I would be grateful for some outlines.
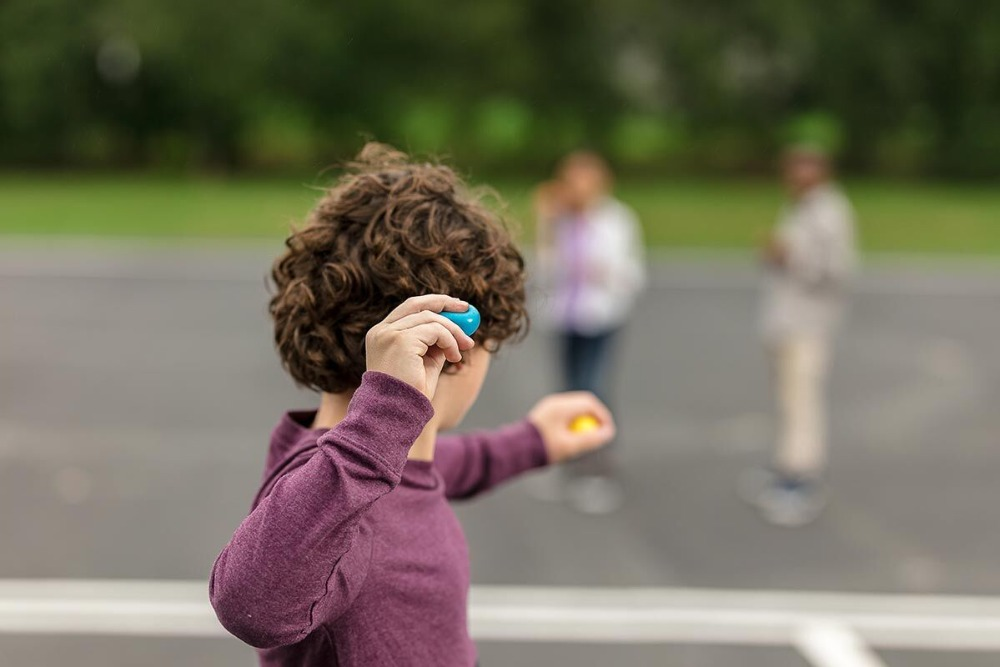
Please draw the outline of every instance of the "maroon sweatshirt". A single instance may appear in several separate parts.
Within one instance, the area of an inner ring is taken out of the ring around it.
[[[222,625],[239,638],[259,649],[262,666],[372,666],[469,667],[476,662],[475,648],[468,634],[466,612],[469,583],[468,552],[462,529],[447,500],[474,496],[519,473],[546,464],[545,448],[538,432],[527,420],[494,432],[441,437],[437,442],[433,463],[407,460],[408,450],[434,412],[428,398],[406,383],[382,373],[366,372],[343,421],[330,431],[310,429],[314,413],[288,413],[273,432],[262,485],[253,508],[215,562],[210,583],[210,598]]]

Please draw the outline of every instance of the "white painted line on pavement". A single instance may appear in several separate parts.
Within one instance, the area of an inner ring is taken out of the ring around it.
[[[0,580],[0,634],[140,635],[145,636],[225,636],[226,632],[219,624],[207,599],[207,585],[203,582],[168,581],[66,580]]]
[[[1000,598],[975,598],[649,588],[602,588],[473,586],[470,602],[470,628],[475,639],[495,641],[610,643],[693,643],[789,646],[829,653],[848,650],[845,637],[829,628],[840,628],[872,646],[905,649],[968,650],[1000,650]],[[226,636],[207,600],[207,584],[197,581],[93,580],[0,580],[0,634],[77,634],[199,637]],[[859,667],[865,663],[816,663],[828,667]]]
[[[815,667],[885,667],[885,663],[867,647],[855,633],[835,623],[823,622],[807,624],[795,638],[795,646],[804,657]]]
[[[761,645],[792,645],[804,625],[819,621],[831,621],[854,630],[874,646],[915,649],[1000,650],[1000,599],[818,593],[631,588],[500,587],[480,586],[472,589],[470,612],[471,627],[474,637],[493,640],[658,643],[695,643]]]

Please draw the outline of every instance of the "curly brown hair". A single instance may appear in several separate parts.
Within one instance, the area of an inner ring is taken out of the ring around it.
[[[285,242],[286,250],[272,265],[273,294],[268,307],[274,322],[274,340],[283,365],[298,385],[333,394],[358,387],[365,368],[365,333],[407,297],[430,293],[445,293],[477,305],[483,320],[474,338],[478,342],[490,341],[494,345],[526,333],[528,320],[525,303],[524,262],[502,217],[486,206],[450,168],[437,164],[411,162],[406,155],[382,144],[368,143],[334,186],[325,192],[300,229],[294,229]]]

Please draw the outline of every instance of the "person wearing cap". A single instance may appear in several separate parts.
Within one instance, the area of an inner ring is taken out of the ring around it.
[[[826,383],[831,359],[832,338],[842,317],[846,292],[857,262],[852,204],[833,181],[829,156],[815,146],[798,145],[786,150],[782,162],[782,176],[790,198],[780,215],[777,227],[763,240],[760,253],[765,275],[760,325],[772,367],[778,420],[778,432],[770,467],[755,486],[751,499],[766,519],[775,524],[793,526],[806,524],[818,516],[824,505],[824,479],[828,456]]]

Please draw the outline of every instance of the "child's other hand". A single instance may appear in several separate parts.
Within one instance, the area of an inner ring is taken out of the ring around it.
[[[528,419],[541,433],[547,452],[549,461],[555,463],[562,462],[603,446],[612,440],[616,431],[613,417],[605,405],[590,392],[579,391],[553,394],[541,399],[528,414]],[[570,426],[574,419],[588,414],[598,421],[596,428],[573,431]]]
[[[368,370],[383,372],[410,384],[429,398],[433,398],[441,371],[446,361],[458,363],[462,360],[461,350],[470,350],[476,343],[455,323],[440,315],[440,311],[463,312],[470,306],[467,302],[444,295],[435,294],[408,298],[381,322],[373,327],[366,335],[366,365]]]
[[[778,236],[774,234],[770,234],[763,239],[760,246],[760,254],[762,261],[766,264],[777,268],[781,268],[786,264],[788,252],[787,247],[783,240]]]
[[[557,181],[549,181],[540,184],[534,191],[533,200],[533,207],[537,220],[541,223],[548,223],[560,215],[563,207],[562,194],[562,187]]]

